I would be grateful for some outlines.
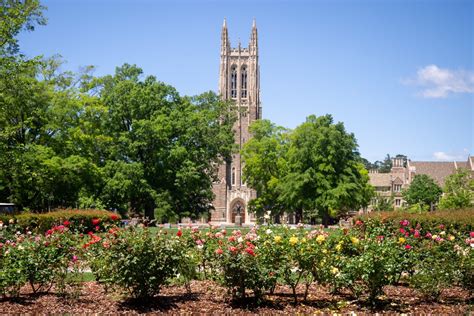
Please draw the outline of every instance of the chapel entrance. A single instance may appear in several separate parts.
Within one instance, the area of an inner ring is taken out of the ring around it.
[[[232,223],[236,223],[235,219],[237,215],[240,215],[241,217],[241,223],[245,223],[245,205],[243,201],[241,200],[236,200],[238,201],[234,201],[231,205],[231,221]]]

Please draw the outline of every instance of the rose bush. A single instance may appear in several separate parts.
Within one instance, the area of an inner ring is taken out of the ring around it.
[[[158,294],[162,286],[166,284],[179,273],[179,268],[187,259],[180,246],[178,237],[169,238],[162,234],[153,234],[147,229],[113,230],[102,236],[89,233],[90,240],[82,246],[87,249],[92,271],[98,280],[111,288],[116,289],[138,299],[145,299]]]

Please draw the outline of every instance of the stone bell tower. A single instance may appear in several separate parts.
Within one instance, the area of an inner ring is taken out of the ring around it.
[[[235,133],[235,140],[239,152],[250,137],[249,126],[252,122],[261,118],[260,91],[260,82],[258,58],[258,40],[256,23],[254,19],[248,47],[241,47],[240,40],[237,47],[232,48],[229,40],[226,20],[224,20],[221,36],[220,63],[219,94],[223,100],[231,100],[235,103],[237,114],[237,120],[233,128]],[[219,181],[214,184],[213,189],[215,196],[213,204],[214,209],[211,215],[211,223],[235,223],[236,216],[240,215],[242,223],[249,224],[255,220],[254,215],[248,213],[248,202],[256,196],[256,191],[247,187],[242,178],[242,163],[240,153],[234,153],[231,161],[219,166],[218,175]]]

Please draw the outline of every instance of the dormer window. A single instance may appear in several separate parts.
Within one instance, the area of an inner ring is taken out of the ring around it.
[[[402,185],[400,184],[394,184],[394,189],[393,187],[394,192],[400,192],[402,187]]]

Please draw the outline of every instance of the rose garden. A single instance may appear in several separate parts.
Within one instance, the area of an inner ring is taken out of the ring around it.
[[[77,72],[65,67],[65,59],[53,52],[51,56],[28,56],[19,45],[26,43],[18,38],[46,23],[45,8],[38,0],[0,2],[0,314],[240,313],[287,314],[370,312],[458,314],[474,313],[474,157],[449,156],[445,152],[434,152],[439,157],[453,161],[412,164],[404,153],[371,162],[361,155],[355,134],[330,114],[321,114],[320,102],[327,102],[334,109],[340,95],[348,95],[344,102],[354,102],[336,114],[352,121],[347,126],[369,129],[382,116],[389,124],[380,124],[360,134],[377,143],[377,151],[384,147],[388,130],[394,142],[413,147],[435,146],[422,137],[427,134],[423,129],[435,126],[447,135],[448,127],[411,107],[408,113],[399,105],[363,112],[366,101],[355,84],[366,76],[366,70],[386,67],[385,62],[377,64],[363,53],[370,67],[364,67],[363,75],[356,80],[349,76],[360,71],[334,73],[335,80],[350,82],[350,89],[337,88],[329,98],[298,97],[304,90],[317,90],[312,76],[326,73],[309,67],[307,75],[285,71],[284,63],[277,63],[285,80],[284,88],[269,92],[279,103],[287,95],[285,108],[288,112],[305,113],[306,119],[291,129],[262,118],[258,32],[254,19],[248,48],[231,46],[225,19],[221,30],[220,82],[218,94],[211,90],[194,96],[180,94],[177,89],[127,62],[107,73],[93,74],[96,66],[82,66]],[[159,74],[183,76],[200,73],[190,80],[191,91],[206,80],[205,66],[198,71],[184,64],[190,56],[200,59],[199,66],[205,58],[202,47],[188,51],[172,47],[167,41],[153,40],[163,45]],[[123,61],[122,51],[133,47],[134,53],[155,57],[155,49],[149,51],[125,42],[125,32],[108,29],[100,42],[107,49],[108,35],[120,34],[120,49],[104,56]],[[139,32],[132,39],[141,38],[147,28],[141,22],[171,23],[160,31],[175,32],[178,24],[188,32],[204,25],[206,18],[191,26],[186,19],[141,19]],[[429,96],[444,97],[451,93],[472,93],[474,90],[461,81]],[[437,83],[455,76],[432,64],[425,76],[444,71]],[[406,141],[400,138],[406,127],[414,123],[418,134]],[[396,95],[389,90],[373,94],[385,103]],[[355,60],[342,50],[344,61],[353,69]],[[462,118],[450,108],[442,119]],[[91,26],[86,36],[88,44],[92,34],[100,34]],[[373,79],[368,86],[371,94],[380,78]],[[451,138],[461,141],[467,132],[463,130]],[[125,4],[134,10],[141,7],[133,1]],[[295,81],[302,79],[310,84],[305,89]],[[469,72],[453,73],[469,80]],[[65,39],[56,43],[76,38],[61,31]],[[160,2],[146,2],[146,5],[169,6]],[[455,122],[456,129],[472,124]],[[167,64],[183,67],[166,71]],[[280,31],[272,34],[279,43]],[[78,22],[82,33],[86,22]],[[409,49],[390,49],[390,51],[404,52]],[[166,37],[179,45],[173,35]],[[95,47],[92,55],[102,55]],[[269,103],[268,110],[279,112]]]
[[[118,305],[113,307],[119,311],[139,311],[144,306],[157,311],[179,307],[183,309],[189,303],[199,301],[193,311],[221,312],[223,308],[267,311],[362,310],[382,308],[399,311],[431,308],[435,312],[467,313],[474,285],[474,235],[471,209],[430,216],[389,212],[358,218],[351,229],[326,229],[301,225],[288,226],[268,224],[245,229],[223,229],[211,226],[170,228],[136,226],[121,228],[118,215],[102,211],[60,211],[54,219],[20,215],[16,218],[2,218],[0,241],[0,290],[3,297],[0,306],[4,312],[49,311],[38,302],[46,298],[55,302],[49,310],[53,312],[61,312],[81,303],[87,295],[88,288],[92,286],[101,298]],[[222,295],[220,305],[202,293],[205,287],[217,296]],[[81,307],[82,311],[110,311],[110,302],[102,307]],[[152,303],[169,297],[175,305]],[[42,224],[46,222],[52,224],[49,228]],[[170,289],[179,291],[169,295]]]

